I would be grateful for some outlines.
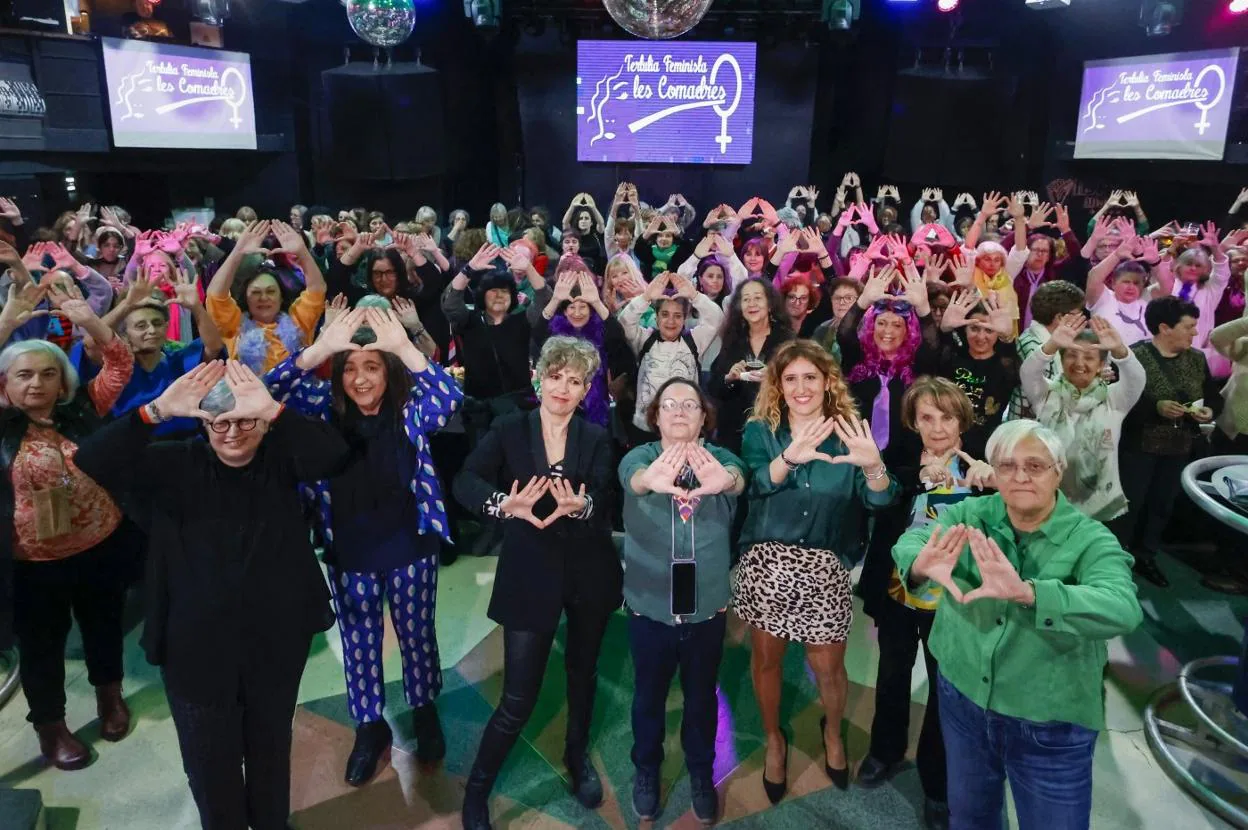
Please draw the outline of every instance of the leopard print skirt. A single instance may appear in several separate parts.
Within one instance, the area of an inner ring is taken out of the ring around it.
[[[732,576],[733,608],[742,620],[761,630],[781,638],[807,644],[828,644],[845,642],[853,622],[851,575],[832,551],[773,542],[756,543],[744,554]]]

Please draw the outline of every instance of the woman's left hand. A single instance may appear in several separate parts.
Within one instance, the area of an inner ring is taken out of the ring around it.
[[[692,444],[688,448],[686,458],[699,482],[699,486],[689,493],[690,498],[708,495],[716,495],[732,488],[737,480],[734,475],[726,468],[703,446]]]
[[[1210,423],[1214,417],[1213,411],[1208,407],[1201,407],[1194,410],[1190,410],[1190,414],[1193,420],[1200,424]]]
[[[235,400],[234,408],[217,416],[214,421],[218,422],[254,419],[270,422],[275,419],[280,408],[265,385],[249,367],[236,360],[228,360],[225,367],[225,380]]]
[[[197,285],[193,277],[183,267],[177,267],[173,283],[174,293],[173,302],[188,309],[195,309],[200,303]]]
[[[406,330],[396,314],[391,310],[376,308],[366,308],[364,319],[365,324],[372,328],[376,336],[376,340],[364,346],[365,351],[383,351],[395,354],[411,346]]]
[[[968,535],[970,550],[980,572],[981,586],[964,594],[960,601],[966,603],[979,599],[999,599],[1033,606],[1035,599],[1033,587],[1023,580],[995,542],[977,528],[971,528]]]
[[[994,470],[988,462],[975,459],[968,454],[961,450],[955,450],[956,454],[967,466],[962,483],[966,486],[977,490],[992,489],[997,489]]]
[[[848,450],[847,454],[833,457],[832,464],[850,464],[864,469],[873,469],[883,466],[880,452],[872,435],[869,423],[865,420],[858,421],[848,420],[838,415],[835,420],[834,432]]]
[[[549,491],[556,501],[556,509],[542,521],[542,527],[548,527],[560,518],[581,512],[587,505],[585,484],[581,484],[579,491],[575,491],[569,481],[559,478],[555,478],[550,480]]]

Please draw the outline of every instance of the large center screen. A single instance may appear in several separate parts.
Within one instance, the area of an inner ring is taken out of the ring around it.
[[[754,43],[660,42],[641,40],[609,41],[583,41],[578,42],[577,108],[579,161],[599,162],[749,164],[752,158],[756,51]]]
[[[256,132],[250,60],[247,54],[101,37],[114,145],[118,147],[189,149],[256,149]]]
[[[1216,50],[1085,62],[1074,158],[1222,160],[1231,113],[1239,54],[1239,49]]]

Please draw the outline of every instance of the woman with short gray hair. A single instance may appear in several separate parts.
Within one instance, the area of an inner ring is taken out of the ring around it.
[[[0,325],[17,315],[20,302],[28,310],[45,293],[68,320],[91,336],[100,350],[103,368],[88,384],[82,384],[60,348],[44,339],[12,343],[0,353],[0,556],[0,615],[12,612],[13,630],[19,649],[21,682],[41,751],[48,762],[62,770],[77,770],[91,763],[91,751],[65,725],[65,645],[74,617],[81,630],[89,681],[95,691],[101,738],[117,742],[129,733],[130,713],[122,696],[123,660],[122,609],[135,558],[117,504],[79,460],[80,444],[99,427],[131,378],[134,358],[129,348],[98,318],[85,300],[70,295],[63,283],[51,283],[24,291],[22,301],[12,287]],[[0,641],[9,639],[6,631],[0,630]],[[12,585],[6,578],[12,562]]]
[[[204,830],[251,827],[278,830],[289,826],[290,758],[293,717],[299,684],[314,634],[333,626],[329,594],[308,534],[296,486],[299,481],[326,478],[344,462],[349,450],[337,428],[277,404],[259,379],[243,363],[216,361],[198,366],[172,383],[157,399],[102,428],[80,446],[76,460],[82,470],[110,491],[149,533],[143,649],[150,664],[159,665],[187,776]],[[208,440],[157,441],[155,425],[174,417],[201,419]]]
[[[504,628],[503,696],[486,727],[466,788],[462,823],[467,830],[489,830],[488,798],[493,784],[535,706],[560,618],[568,615],[566,651],[568,721],[564,757],[575,797],[589,810],[598,807],[603,797],[602,783],[589,758],[589,735],[596,685],[596,665],[608,619],[621,602],[622,566],[610,536],[615,469],[609,432],[576,414],[601,360],[595,346],[578,338],[557,336],[547,339],[537,363],[539,409],[500,417],[469,456],[454,483],[455,497],[470,511],[500,520],[505,530],[488,616]]]
[[[1103,670],[1107,660],[1106,640],[1132,632],[1143,619],[1131,573],[1131,558],[1104,525],[1078,511],[1058,489],[1066,466],[1066,451],[1056,433],[1033,420],[1016,420],[999,426],[986,445],[999,493],[965,499],[942,514],[934,524],[905,533],[892,551],[901,581],[913,589],[930,581],[944,588],[928,644],[941,670],[936,679],[948,770],[950,827],[959,830],[1002,828],[1004,784],[1009,779],[1021,827],[1087,828],[1090,822],[1093,754],[1098,732],[1104,728]]]

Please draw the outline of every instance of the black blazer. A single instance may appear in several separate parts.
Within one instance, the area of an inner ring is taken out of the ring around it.
[[[166,688],[181,699],[204,705],[236,702],[239,674],[302,670],[311,636],[332,626],[330,595],[315,556],[297,492],[297,482],[327,478],[344,461],[349,449],[335,426],[286,409],[271,425],[254,459],[241,469],[224,466],[203,438],[178,441],[154,440],[154,428],[144,423],[137,410],[99,430],[80,444],[74,463],[124,504],[140,508],[133,517],[149,533],[143,647],[149,663],[162,666]]]
[[[594,613],[608,613],[622,604],[622,567],[611,536],[611,519],[615,497],[615,466],[608,432],[575,415],[570,423],[563,466],[564,476],[577,490],[583,483],[594,504],[592,516],[587,520],[563,518],[542,531],[521,519],[504,519],[504,536],[488,616],[498,624],[521,631],[553,632],[566,604]],[[541,429],[540,410],[500,417],[469,456],[453,484],[454,496],[469,510],[480,515],[488,499],[496,493],[509,491],[513,482],[526,483],[533,476],[546,476],[549,472]],[[543,498],[533,511],[541,518],[553,510],[553,499]]]

